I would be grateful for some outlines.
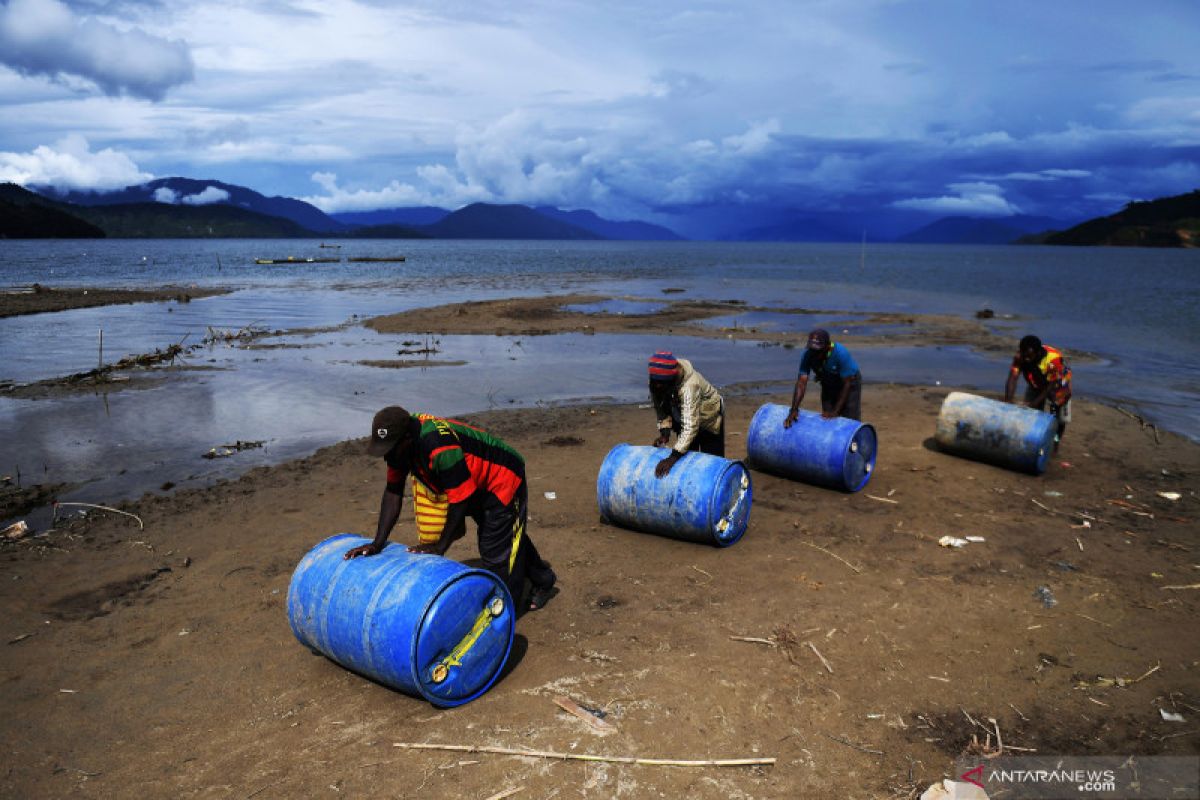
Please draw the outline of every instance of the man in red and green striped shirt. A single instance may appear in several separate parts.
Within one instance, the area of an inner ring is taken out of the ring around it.
[[[549,564],[541,558],[526,529],[528,496],[523,458],[505,442],[480,429],[458,421],[425,416],[418,417],[395,405],[382,409],[373,420],[368,453],[383,457],[387,466],[387,479],[374,541],[347,551],[346,558],[375,555],[382,550],[400,514],[405,483],[410,471],[428,488],[447,497],[449,504],[442,534],[437,541],[408,547],[410,552],[443,555],[452,543],[464,534],[467,515],[477,522],[479,551],[484,566],[504,580],[515,602],[520,603],[526,577],[532,584],[530,608],[540,608],[553,596],[556,577]]]

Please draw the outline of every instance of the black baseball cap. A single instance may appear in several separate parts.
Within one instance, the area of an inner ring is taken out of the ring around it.
[[[390,406],[384,408],[374,415],[371,428],[370,441],[367,447],[368,454],[376,456],[384,456],[400,441],[406,436],[412,416],[404,408],[397,406]]]

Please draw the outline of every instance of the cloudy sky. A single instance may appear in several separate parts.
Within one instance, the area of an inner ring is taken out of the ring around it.
[[[211,178],[307,200],[329,212],[420,205],[455,208],[474,201],[544,204],[667,223],[690,235],[807,215],[877,229],[958,215],[1002,217],[1021,213],[1073,220],[1112,212],[1127,202],[1200,188],[1200,3],[1196,0],[1004,0],[696,0],[544,2],[461,0],[0,0],[0,180],[77,189],[109,189],[169,176]]]

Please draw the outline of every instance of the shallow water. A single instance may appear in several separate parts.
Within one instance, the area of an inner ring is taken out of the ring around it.
[[[0,242],[0,285],[155,286],[170,283],[237,287],[231,294],[191,301],[116,306],[0,319],[0,381],[26,382],[94,368],[99,330],[104,329],[104,360],[204,339],[207,328],[328,329],[261,339],[253,349],[216,346],[193,351],[185,363],[204,369],[163,374],[151,386],[47,400],[0,399],[0,473],[19,467],[26,481],[89,481],[74,497],[99,502],[134,496],[165,484],[200,485],[259,464],[276,463],[363,433],[374,410],[390,402],[446,415],[541,403],[635,401],[645,399],[644,358],[656,349],[674,348],[717,384],[774,380],[774,391],[789,391],[800,351],[745,342],[664,336],[569,334],[549,337],[439,336],[437,361],[466,361],[465,366],[389,369],[361,365],[364,360],[394,360],[412,334],[383,336],[356,323],[367,317],[446,302],[583,291],[619,297],[585,309],[597,313],[635,313],[670,299],[737,300],[762,307],[828,309],[828,313],[730,315],[735,324],[803,334],[814,321],[849,320],[877,310],[971,314],[985,306],[1021,319],[993,321],[995,329],[1016,339],[1030,330],[1059,346],[1100,355],[1075,367],[1077,394],[1127,404],[1165,427],[1200,439],[1200,354],[1195,253],[1064,248],[868,247],[865,269],[858,246],[677,243],[453,242],[347,242],[342,256],[406,253],[404,264],[254,265],[255,256],[320,255],[313,241],[111,241],[90,242]],[[956,348],[879,347],[854,350],[867,380],[963,385],[994,393],[1003,389],[1007,358]],[[211,461],[200,458],[210,448],[237,440],[266,440],[266,447]],[[890,326],[846,325],[854,334],[887,333]]]

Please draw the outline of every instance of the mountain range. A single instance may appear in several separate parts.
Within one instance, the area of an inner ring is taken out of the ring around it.
[[[1051,234],[1044,239],[1045,244],[1162,247],[1200,247],[1200,189],[1189,193],[1155,200],[1129,203],[1121,211],[1109,216],[1086,221],[1067,230]]]
[[[667,228],[646,222],[607,220],[586,209],[566,210],[545,206],[475,203],[454,211],[430,206],[327,214],[309,203],[289,197],[269,197],[248,188],[218,181],[176,177],[159,179],[111,192],[58,191],[44,186],[34,191],[12,184],[0,184],[0,238],[114,237],[119,238],[411,238],[676,241],[684,238]],[[946,217],[895,239],[903,243],[1003,244],[1010,243],[1087,244],[1181,247],[1200,247],[1200,190],[1184,195],[1130,204],[1114,215],[1076,224],[1051,218],[1018,215],[1002,218]],[[788,214],[788,221],[744,230],[721,238],[736,241],[856,242],[859,236],[815,217]]]
[[[1024,236],[1067,228],[1071,223],[1046,217],[1015,215],[1001,218],[977,218],[957,216],[943,218],[898,238],[898,242],[908,243],[969,244],[1010,244]]]

